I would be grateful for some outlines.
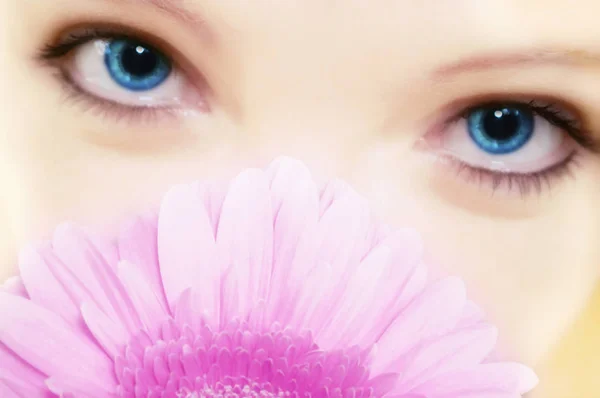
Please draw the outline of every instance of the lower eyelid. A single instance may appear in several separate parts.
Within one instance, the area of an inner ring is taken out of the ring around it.
[[[566,179],[573,179],[576,171],[581,165],[581,151],[575,150],[561,161],[543,170],[530,173],[520,173],[502,172],[481,168],[474,167],[449,156],[439,155],[437,159],[438,166],[442,166],[445,171],[468,184],[483,188],[495,195],[500,192],[510,196],[514,195],[523,198],[533,194],[539,195],[552,190],[556,184]]]

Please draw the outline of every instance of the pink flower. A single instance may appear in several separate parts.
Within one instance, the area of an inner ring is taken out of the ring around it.
[[[519,364],[491,362],[488,358],[495,345],[496,331],[466,298],[463,283],[457,278],[428,281],[418,236],[410,230],[393,231],[373,221],[365,202],[341,182],[333,182],[320,191],[304,166],[290,159],[279,159],[266,171],[246,170],[226,186],[197,184],[177,186],[165,196],[157,217],[138,218],[114,241],[103,240],[68,225],[58,228],[51,242],[24,251],[20,258],[20,279],[13,279],[0,294],[0,397],[288,397],[515,398],[533,388],[537,381],[532,371]]]

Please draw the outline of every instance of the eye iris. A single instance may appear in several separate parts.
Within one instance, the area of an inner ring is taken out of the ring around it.
[[[487,152],[493,154],[506,154],[514,152],[522,147],[529,141],[533,134],[534,130],[534,116],[532,111],[516,106],[491,106],[479,108],[470,113],[467,118],[469,133],[474,142],[482,149]]]
[[[105,52],[105,63],[112,78],[119,85],[132,91],[147,91],[157,87],[167,79],[171,72],[171,67],[167,59],[157,51],[144,44],[125,39],[120,39],[111,41],[107,46]]]

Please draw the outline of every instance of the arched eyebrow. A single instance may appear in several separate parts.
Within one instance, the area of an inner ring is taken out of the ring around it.
[[[439,68],[434,73],[434,78],[441,79],[468,72],[474,72],[491,69],[507,68],[525,66],[564,65],[578,67],[593,66],[600,67],[600,53],[596,53],[585,50],[564,50],[542,49],[532,49],[519,52],[478,55],[466,58],[450,63]]]

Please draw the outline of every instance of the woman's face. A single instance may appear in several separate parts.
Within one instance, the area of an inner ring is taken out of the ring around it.
[[[154,205],[169,185],[186,180],[230,175],[245,166],[263,166],[281,153],[305,160],[317,175],[344,177],[372,201],[375,211],[395,225],[415,225],[427,237],[429,261],[467,280],[472,295],[500,326],[503,348],[519,359],[535,364],[575,317],[598,282],[600,255],[600,155],[600,52],[600,4],[595,0],[579,0],[576,6],[564,1],[400,0],[252,0],[0,0],[0,149],[2,188],[0,207],[2,277],[15,273],[15,250],[26,241],[46,236],[56,224],[67,219],[91,225],[112,225],[135,209]]]

